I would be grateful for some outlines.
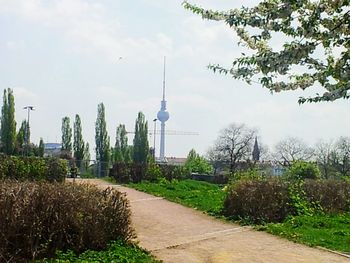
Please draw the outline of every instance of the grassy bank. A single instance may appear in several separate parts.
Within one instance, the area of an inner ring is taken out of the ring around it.
[[[148,252],[143,250],[137,246],[132,244],[127,244],[121,241],[112,243],[107,250],[101,251],[87,251],[77,256],[74,252],[59,253],[57,258],[55,259],[40,261],[37,263],[64,263],[73,262],[77,263],[94,262],[111,263],[109,262],[132,263],[137,263],[141,262],[146,263],[160,263],[160,261],[155,260]]]
[[[298,216],[287,219],[285,222],[276,224],[268,224],[262,228],[270,233],[284,237],[295,242],[306,244],[312,246],[319,246],[343,252],[350,253],[350,213],[340,215],[326,215],[304,216]]]
[[[166,181],[159,183],[152,183],[146,182],[135,184],[129,184],[128,186],[144,192],[150,193],[154,195],[163,197],[171,201],[196,209],[203,211],[209,214],[217,216],[220,215],[220,211],[222,210],[223,203],[225,196],[225,192],[221,189],[222,187],[218,185],[198,181],[190,180],[185,180],[181,181],[176,181],[170,182]]]
[[[350,253],[350,213],[342,215],[332,215],[300,216],[288,218],[284,223],[272,223],[261,226],[256,226],[259,230],[263,230],[275,235],[283,237],[296,242],[306,244],[310,246],[319,246],[338,251]],[[223,206],[223,202],[225,197],[225,193],[220,186],[204,182],[189,180],[157,183],[149,183],[129,184],[128,186],[157,196],[161,196],[167,199],[181,204],[190,207],[203,211],[211,215],[219,216]]]

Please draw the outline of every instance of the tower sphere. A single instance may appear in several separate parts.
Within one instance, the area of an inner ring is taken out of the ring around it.
[[[169,113],[166,111],[161,110],[161,111],[158,112],[157,117],[160,122],[166,122],[169,118]]]

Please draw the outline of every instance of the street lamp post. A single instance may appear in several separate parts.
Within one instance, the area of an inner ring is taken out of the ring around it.
[[[34,106],[25,106],[23,109],[27,110],[27,124],[25,133],[26,145],[26,154],[28,157],[29,151],[29,133],[30,125],[29,127],[30,117],[30,111],[36,110],[34,108]]]
[[[156,154],[155,150],[156,138],[156,126],[157,118],[156,118],[153,120],[154,124],[154,128],[153,141],[154,139],[153,143],[153,147],[154,161],[156,157],[155,158]]]

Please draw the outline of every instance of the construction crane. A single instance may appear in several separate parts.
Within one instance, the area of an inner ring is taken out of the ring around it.
[[[200,134],[197,132],[180,131],[172,130],[166,130],[165,133],[165,135],[189,135],[196,136]],[[149,136],[153,136],[154,132],[155,131],[149,131],[148,134]],[[158,130],[154,133],[157,135],[161,134],[161,130]],[[133,134],[136,132],[132,131],[127,131],[127,134]]]

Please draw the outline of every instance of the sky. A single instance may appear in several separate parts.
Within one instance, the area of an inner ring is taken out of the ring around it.
[[[329,139],[348,135],[350,123],[346,113],[350,108],[349,101],[298,105],[298,96],[312,94],[307,92],[288,92],[273,94],[256,83],[251,85],[224,75],[216,74],[206,68],[211,63],[227,66],[246,49],[237,45],[238,39],[233,30],[221,22],[205,21],[182,7],[180,0],[0,0],[0,89],[13,88],[15,97],[17,127],[26,116],[26,111],[22,108],[27,105],[36,106],[30,117],[31,141],[38,143],[41,136],[47,142],[61,142],[61,119],[68,115],[73,121],[75,114],[79,114],[82,120],[84,139],[89,142],[91,151],[95,146],[94,137],[98,103],[104,102],[108,132],[114,146],[116,128],[119,123],[125,124],[128,131],[133,131],[135,120],[139,111],[144,113],[149,123],[149,129],[153,131],[153,120],[160,108],[163,76],[163,57],[167,56],[166,89],[166,99],[170,118],[166,125],[168,130],[195,132],[200,135],[170,135],[166,137],[166,156],[185,157],[192,148],[203,155],[212,146],[220,130],[232,123],[243,123],[258,130],[260,141],[271,148],[279,141],[289,136],[299,137],[309,144],[313,144],[320,139]],[[220,0],[194,0],[191,2],[207,8],[223,10],[257,4],[257,0],[234,1]],[[159,135],[155,146],[159,155]],[[132,144],[132,134],[128,141]],[[149,142],[153,147],[153,137]]]

